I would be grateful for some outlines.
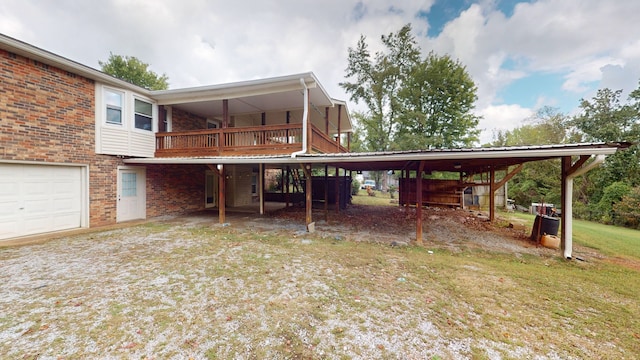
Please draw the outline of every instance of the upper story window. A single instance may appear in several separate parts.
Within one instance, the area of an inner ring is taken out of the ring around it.
[[[123,121],[123,93],[116,91],[105,89],[106,116],[106,122],[110,124],[122,125]]]
[[[152,104],[138,99],[135,99],[134,109],[135,113],[135,128],[150,131],[152,130],[153,112],[153,108]]]

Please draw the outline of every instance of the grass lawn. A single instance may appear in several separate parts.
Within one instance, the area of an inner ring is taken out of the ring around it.
[[[427,240],[424,246],[399,246],[353,241],[323,233],[323,223],[318,221],[316,234],[307,234],[289,220],[265,217],[240,222],[232,218],[230,226],[219,226],[209,219],[159,220],[128,228],[67,237],[42,244],[0,249],[0,354],[7,358],[73,358],[295,359],[637,359],[640,349],[640,271],[606,259],[624,255],[629,260],[640,262],[638,237],[640,233],[578,222],[574,231],[577,243],[588,247],[593,254],[586,261],[565,261],[557,251],[499,251],[475,246],[459,232],[450,232],[450,241]],[[617,240],[599,240],[602,234],[609,234]],[[375,219],[382,227],[386,219]]]
[[[640,259],[640,231],[592,222],[573,219],[573,237],[574,243],[597,250],[602,253],[609,256],[623,257],[635,259]],[[532,224],[536,215],[520,213],[502,213],[501,216],[516,218]]]
[[[374,190],[375,196],[369,196],[365,190],[359,190],[358,194],[352,196],[352,203],[359,205],[368,205],[391,206],[397,206],[398,195],[396,191],[395,195],[395,199],[391,199],[390,194],[387,192],[378,191]]]

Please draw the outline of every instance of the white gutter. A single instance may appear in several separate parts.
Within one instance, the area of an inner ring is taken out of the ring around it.
[[[308,88],[304,80],[304,78],[300,78],[300,82],[304,89],[304,103],[302,120],[303,124],[302,145],[302,150],[291,153],[291,158],[296,158],[297,155],[305,154],[307,151],[307,145],[308,141],[307,136],[308,124],[308,114],[309,110],[308,107],[309,99]]]
[[[562,230],[564,233],[564,241],[563,254],[566,259],[572,259],[572,222],[573,216],[572,209],[573,179],[578,176],[582,175],[603,163],[606,157],[605,155],[597,155],[593,162],[579,169],[573,173],[567,176],[563,185],[565,189],[565,202],[562,209],[565,224],[564,225]]]

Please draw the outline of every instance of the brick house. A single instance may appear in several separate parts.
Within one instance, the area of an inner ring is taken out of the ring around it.
[[[214,207],[238,207],[254,203],[258,185],[266,167],[278,168],[278,164],[264,165],[259,158],[289,157],[298,153],[347,153],[351,124],[345,102],[330,98],[313,73],[308,73],[220,85],[162,91],[150,91],[112,77],[94,69],[12,38],[0,34],[0,240],[54,231],[98,226],[168,214],[178,214]],[[209,159],[188,164],[166,159]],[[164,161],[140,163],[135,159],[159,159]]]

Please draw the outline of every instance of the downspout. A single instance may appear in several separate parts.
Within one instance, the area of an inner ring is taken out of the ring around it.
[[[304,101],[303,114],[302,121],[303,119],[302,142],[302,150],[291,153],[291,158],[296,158],[297,155],[303,154],[307,152],[307,145],[308,141],[307,136],[308,124],[308,103],[309,101],[308,88],[303,78],[300,78],[300,82],[304,89]]]
[[[591,163],[577,170],[571,174],[567,175],[564,185],[566,195],[562,210],[565,223],[563,227],[565,241],[564,246],[564,254],[565,259],[572,259],[572,222],[573,216],[572,209],[573,179],[589,171],[603,163],[606,157],[605,155],[598,155]]]

